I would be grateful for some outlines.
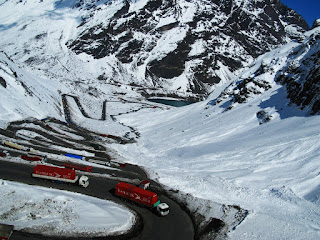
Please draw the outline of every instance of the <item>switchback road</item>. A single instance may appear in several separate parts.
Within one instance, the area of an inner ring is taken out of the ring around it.
[[[29,154],[23,150],[11,149],[5,145],[0,145],[0,151],[6,149],[11,156],[9,157],[0,157],[0,179],[15,181],[31,185],[36,185],[70,191],[77,192],[102,199],[110,200],[126,206],[136,212],[140,218],[134,229],[127,234],[123,236],[112,237],[108,236],[91,239],[132,239],[136,240],[141,239],[151,240],[190,239],[194,239],[194,226],[188,214],[174,201],[167,196],[161,194],[163,191],[159,194],[160,200],[167,203],[170,207],[170,212],[168,216],[162,217],[158,217],[148,209],[122,200],[113,195],[112,191],[120,180],[123,181],[142,180],[146,179],[146,175],[142,169],[137,166],[128,164],[124,167],[112,167],[108,169],[100,167],[93,167],[93,172],[97,174],[88,174],[90,180],[90,184],[87,188],[66,184],[59,184],[55,182],[32,178],[33,165],[13,162],[9,159],[20,159],[20,154]],[[65,145],[69,148],[73,145],[81,149],[81,145],[88,151],[95,155],[91,159],[101,159],[108,163],[110,160],[108,153],[104,147],[95,141],[89,133],[85,132],[76,132],[78,129],[70,128],[63,124],[53,120],[44,124],[36,120],[34,121],[16,122],[9,125],[7,130],[0,129],[0,139],[14,142],[27,148],[31,148],[45,155],[59,156],[64,156],[65,151],[61,150],[59,146],[64,145],[65,141],[69,143]],[[17,231],[14,232],[10,240],[16,240],[31,239],[36,240],[45,239],[40,235],[34,235]],[[84,138],[80,141],[77,138],[73,140],[62,133],[69,131]],[[58,161],[48,156],[47,161],[52,164],[62,165],[61,159]],[[98,151],[87,149],[91,144],[99,145],[100,150]],[[47,239],[80,239],[78,238],[70,238],[44,237]],[[21,140],[22,134],[29,134],[30,141],[24,137]],[[39,144],[47,141],[51,144]],[[86,161],[82,161],[81,164],[86,164]],[[157,186],[156,182],[151,185]],[[32,135],[36,134],[36,138]],[[57,130],[54,131],[51,127]]]
[[[110,200],[126,206],[138,213],[141,217],[143,226],[141,227],[144,229],[136,229],[124,238],[127,239],[146,239],[161,240],[165,239],[169,240],[184,239],[193,239],[193,226],[190,218],[176,203],[166,196],[160,196],[161,201],[166,202],[170,207],[170,214],[165,217],[158,217],[148,209],[132,204],[126,202],[116,197],[111,193],[118,181],[114,181],[90,176],[90,184],[87,188],[66,184],[59,184],[55,182],[38,179],[30,177],[34,166],[14,163],[0,160],[0,175],[2,179],[7,180],[20,182],[32,185],[36,185],[81,193],[98,198]],[[15,240],[32,239],[37,240],[43,239],[43,236],[28,235],[28,234],[18,232],[14,232],[11,239]],[[102,237],[100,238],[92,238],[95,239],[113,239],[109,237]],[[58,239],[55,237],[46,237],[46,239]],[[67,239],[74,239],[72,238],[64,238]]]

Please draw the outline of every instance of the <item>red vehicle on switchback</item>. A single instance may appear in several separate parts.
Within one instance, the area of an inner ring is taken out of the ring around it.
[[[118,182],[120,183],[116,184],[116,189],[115,193],[116,195],[130,200],[143,205],[152,209],[162,216],[165,216],[169,214],[169,206],[165,203],[160,203],[160,201],[157,194],[153,192],[143,189],[127,183],[123,182]]]

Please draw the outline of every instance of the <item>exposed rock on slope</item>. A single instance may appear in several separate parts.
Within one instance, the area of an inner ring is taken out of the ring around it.
[[[273,103],[279,106],[275,109],[278,113],[286,109],[286,104],[293,104],[302,110],[305,110],[306,114],[320,114],[320,27],[307,33],[304,40],[299,43],[290,43],[272,51],[262,56],[249,68],[242,73],[236,80],[232,82],[213,100],[208,104],[215,105],[219,104],[226,111],[232,109],[235,105],[248,102],[252,99],[262,95],[267,91],[273,91],[278,94],[284,94],[283,98],[276,99]],[[270,121],[272,117],[269,113],[263,110],[257,113],[257,117],[261,124]],[[270,101],[269,99],[265,100],[262,96],[260,106],[268,106],[263,101]],[[287,103],[285,97],[289,99]],[[280,88],[285,90],[279,91]]]
[[[315,20],[313,24],[312,29],[320,26],[320,19],[316,19],[318,20]]]
[[[78,54],[85,53],[90,55],[97,59],[105,58],[107,62],[118,61],[117,66],[110,72],[101,73],[100,79],[110,81],[129,82],[144,86],[161,87],[166,89],[205,95],[211,90],[211,86],[221,81],[226,81],[238,70],[258,56],[278,46],[294,39],[299,39],[301,35],[308,27],[305,21],[294,11],[281,4],[279,0],[256,1],[248,0],[189,0],[143,0],[129,1],[116,0],[108,1],[104,4],[81,2],[76,6],[89,9],[78,27],[79,32],[78,36],[67,43],[68,47]],[[111,59],[111,55],[117,57]]]
[[[320,113],[320,34],[319,32],[310,36],[308,40],[296,48],[295,51],[288,57],[292,60],[284,70],[284,71],[279,74],[277,81],[285,85],[288,93],[288,97],[291,101],[302,109],[309,108],[311,109],[311,114]]]

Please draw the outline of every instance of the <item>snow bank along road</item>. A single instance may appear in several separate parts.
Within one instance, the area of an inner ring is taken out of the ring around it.
[[[98,198],[111,200],[117,203],[125,205],[137,213],[139,217],[137,223],[131,231],[125,235],[113,237],[112,236],[95,238],[93,239],[194,239],[193,223],[187,213],[181,209],[179,205],[168,197],[163,195],[160,196],[161,201],[168,203],[170,207],[170,214],[162,218],[155,215],[147,208],[140,207],[134,204],[127,203],[113,195],[112,190],[119,181],[137,182],[146,178],[145,173],[137,166],[127,164],[122,168],[115,160],[114,152],[107,156],[105,147],[93,142],[94,137],[87,132],[83,132],[54,120],[48,121],[40,121],[33,119],[29,121],[23,121],[10,124],[6,130],[0,129],[0,137],[2,140],[15,142],[24,149],[13,149],[4,144],[0,145],[0,151],[7,150],[11,156],[0,158],[0,178],[2,179],[20,182],[32,185],[37,185],[71,191],[80,193]],[[52,164],[61,165],[66,161],[65,153],[70,152],[86,156],[86,161],[69,159],[72,162],[79,161],[83,164],[92,165],[93,173],[88,174],[90,179],[90,185],[86,188],[32,178],[31,174],[36,163],[30,163],[19,158],[21,154],[26,153],[27,149],[35,154],[47,156],[47,161]],[[10,239],[16,240],[23,239],[43,239],[42,235],[36,235],[15,231]],[[106,166],[99,166],[89,161],[98,160],[100,163],[104,161]],[[114,140],[106,138],[105,142]],[[78,237],[68,239],[82,239]],[[51,239],[57,239],[57,237],[51,237]]]

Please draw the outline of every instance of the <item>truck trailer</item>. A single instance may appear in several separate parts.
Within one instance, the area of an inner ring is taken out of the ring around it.
[[[6,157],[7,155],[7,153],[5,152],[0,151],[0,157]]]
[[[8,146],[14,148],[18,150],[25,150],[25,147],[22,146],[8,141],[4,141],[3,143]]]
[[[78,164],[68,163],[63,163],[63,166],[66,168],[78,170],[83,171],[92,172],[92,166],[76,165]]]
[[[11,235],[12,235],[12,234],[14,227],[13,225],[9,225],[0,223],[0,240],[9,240]]]
[[[12,142],[6,141],[2,141],[3,144],[8,146],[9,147],[19,150],[24,151],[31,152],[35,152],[35,150],[33,148],[22,146],[18,144]]]
[[[68,153],[65,153],[66,158],[67,157],[74,158],[82,160],[85,160],[85,157],[80,155]]]
[[[34,177],[46,179],[63,182],[76,184],[77,183],[81,186],[86,188],[89,184],[89,178],[86,176],[80,176],[76,175],[75,170],[62,167],[61,167],[39,164],[34,167],[32,175]]]
[[[42,158],[38,156],[28,155],[20,155],[21,159],[29,161],[42,161]]]
[[[127,183],[123,182],[119,182],[116,186],[115,194],[120,197],[128,199],[137,203],[145,206],[155,210],[156,212],[162,216],[165,216],[169,214],[169,206],[165,203],[160,203],[160,201],[157,194],[153,192],[143,189]]]

